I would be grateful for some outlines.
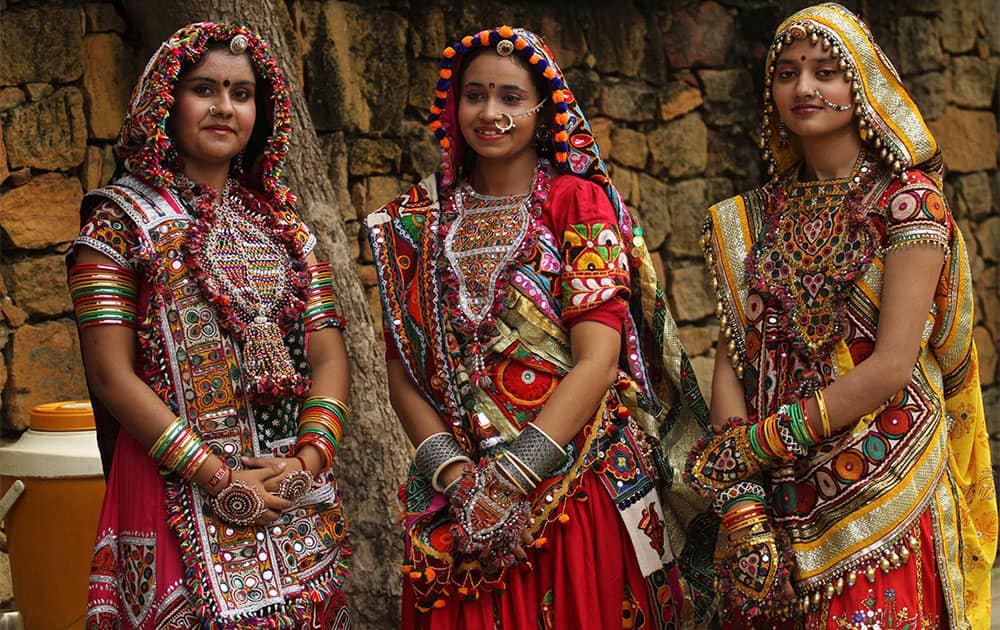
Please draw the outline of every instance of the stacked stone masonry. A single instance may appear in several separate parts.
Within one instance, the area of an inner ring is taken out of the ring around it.
[[[330,2],[286,0],[302,55],[293,71],[299,73],[350,237],[358,273],[378,322],[379,303],[372,259],[362,232],[363,217],[437,167],[439,151],[423,125],[441,50],[458,36],[485,26],[507,23],[527,26],[547,38],[594,127],[616,183],[643,226],[702,387],[709,391],[718,325],[697,238],[707,205],[758,183],[762,174],[755,143],[762,83],[761,61],[779,17],[807,3],[787,0],[748,3],[743,1],[574,3],[438,2]],[[3,439],[12,440],[26,427],[31,407],[47,401],[86,397],[77,335],[65,286],[63,257],[76,231],[80,196],[106,182],[115,170],[111,146],[148,47],[137,41],[115,2],[0,0],[0,329],[0,383]],[[969,245],[977,297],[976,337],[995,462],[1000,462],[1000,389],[996,355],[1000,338],[1000,172],[997,164],[1000,33],[993,0],[887,0],[845,3],[863,12],[913,92],[943,150],[949,171],[945,191]],[[10,597],[9,583],[0,576],[0,602]]]

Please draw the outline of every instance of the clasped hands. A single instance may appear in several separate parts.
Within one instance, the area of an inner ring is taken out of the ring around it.
[[[303,468],[303,462],[295,458],[266,458],[242,457],[242,463],[246,468],[232,471],[231,481],[207,500],[220,521],[239,527],[254,526],[265,526],[277,520],[282,512],[288,509],[312,487],[314,477],[311,472]]]

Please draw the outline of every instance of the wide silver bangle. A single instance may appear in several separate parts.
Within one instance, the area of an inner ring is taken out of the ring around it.
[[[533,484],[537,484],[555,468],[566,453],[565,449],[550,436],[541,429],[530,422],[512,442],[507,452],[532,480]]]
[[[438,479],[442,471],[449,465],[456,462],[467,462],[471,460],[461,448],[454,436],[450,433],[442,432],[431,435],[417,446],[414,463],[423,476],[429,480],[436,491],[441,492],[445,491]]]

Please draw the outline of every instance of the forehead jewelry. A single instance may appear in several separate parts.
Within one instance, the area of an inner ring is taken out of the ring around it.
[[[499,113],[499,118],[493,122],[495,126],[500,132],[508,132],[517,126],[514,119],[532,115],[540,110],[548,99],[548,95],[535,106],[527,110],[512,115],[505,113]],[[507,122],[502,122],[505,118]]]
[[[845,111],[851,108],[851,104],[841,105],[834,103],[827,99],[822,94],[819,89],[815,89],[814,92],[815,96],[822,101],[824,105],[836,111]]]
[[[514,43],[509,40],[504,39],[497,42],[496,49],[497,53],[501,56],[508,56],[512,54],[515,48]]]
[[[248,46],[248,40],[246,36],[241,34],[238,34],[232,38],[229,44],[230,52],[236,56],[245,52]]]

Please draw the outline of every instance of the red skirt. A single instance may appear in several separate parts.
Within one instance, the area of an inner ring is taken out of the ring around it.
[[[751,621],[737,614],[726,613],[723,628],[727,630],[753,629],[808,630],[846,630],[876,628],[908,628],[914,630],[932,629],[941,630],[949,626],[943,591],[937,573],[930,511],[925,509],[912,532],[919,540],[918,549],[912,550],[908,561],[886,573],[876,569],[873,582],[869,582],[863,571],[857,572],[855,585],[845,587],[841,595],[826,599],[801,618],[780,620],[757,618]]]
[[[529,569],[524,565],[510,569],[504,579],[506,590],[482,592],[475,600],[456,595],[445,599],[444,606],[422,613],[417,611],[412,583],[404,579],[402,622],[403,629],[464,630],[521,630],[526,628],[582,630],[680,628],[683,598],[675,567],[666,567],[647,578],[642,577],[630,539],[616,508],[599,479],[589,470],[580,478],[580,487],[589,498],[585,501],[566,498],[565,513],[570,517],[566,523],[551,523],[540,534],[549,540],[545,548],[528,550]]]

